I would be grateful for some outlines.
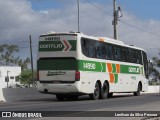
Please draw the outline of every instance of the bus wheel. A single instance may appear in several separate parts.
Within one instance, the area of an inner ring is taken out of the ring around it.
[[[66,96],[66,99],[70,101],[75,100],[77,100],[79,96],[77,95],[70,95]]]
[[[63,95],[57,94],[56,97],[58,101],[64,101],[65,99],[65,95]]]
[[[108,93],[108,98],[111,98],[113,95],[113,93]]]
[[[101,98],[104,99],[108,98],[109,92],[109,88],[106,82],[105,81],[101,90]]]
[[[141,84],[139,82],[138,86],[137,91],[133,93],[135,97],[136,96],[139,96],[140,94],[141,88]]]
[[[97,81],[95,85],[94,92],[93,93],[89,95],[92,100],[97,100],[99,98],[100,94],[100,87]]]

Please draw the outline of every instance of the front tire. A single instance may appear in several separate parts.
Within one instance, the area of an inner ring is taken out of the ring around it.
[[[65,95],[61,95],[57,94],[56,97],[58,101],[64,101],[65,99]]]
[[[112,98],[113,97],[113,93],[109,93],[108,96],[108,98]]]
[[[92,100],[97,100],[99,98],[100,94],[100,87],[98,83],[98,81],[95,85],[94,92],[93,93],[89,95]]]
[[[74,101],[77,100],[79,96],[75,95],[70,95],[66,96],[66,99],[70,101]]]
[[[140,96],[141,89],[141,85],[139,83],[138,86],[137,91],[133,93],[135,97],[136,96]]]

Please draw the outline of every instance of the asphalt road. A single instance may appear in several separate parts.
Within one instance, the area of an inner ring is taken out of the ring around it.
[[[77,101],[65,101],[61,102],[56,100],[55,96],[52,97],[54,98],[42,99],[33,100],[27,101],[22,101],[10,103],[6,103],[2,102],[0,104],[0,111],[33,111],[31,112],[38,111],[49,111],[46,113],[50,113],[54,114],[51,111],[64,111],[62,112],[54,112],[55,117],[56,116],[58,120],[61,119],[58,117],[67,117],[65,116],[72,117],[70,116],[79,117],[83,117],[88,115],[95,118],[91,120],[96,120],[96,116],[99,117],[103,116],[103,114],[107,114],[106,110],[107,111],[119,111],[120,114],[122,110],[126,112],[131,111],[159,111],[160,114],[160,94],[142,94],[141,96],[125,95],[117,95],[112,98],[107,99],[103,100],[99,100],[93,101],[95,100],[89,100],[89,97],[87,96],[80,97]],[[101,111],[99,112],[86,112],[88,111]],[[146,120],[146,117],[141,117],[140,119],[145,118]],[[66,111],[74,111],[72,112],[64,112]],[[71,120],[74,118],[67,118]],[[135,119],[133,118],[127,118],[130,119]],[[115,119],[114,117],[115,120],[118,119],[118,117]],[[44,118],[40,118],[38,119],[42,119]],[[136,119],[138,119],[137,116]],[[86,119],[89,120],[89,119],[90,118]],[[101,113],[100,115],[98,114]],[[52,118],[47,118],[50,119]]]

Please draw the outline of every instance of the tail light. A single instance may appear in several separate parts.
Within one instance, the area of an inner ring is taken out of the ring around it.
[[[80,73],[81,72],[77,71],[75,73],[75,81],[79,81],[80,79]]]
[[[39,71],[37,71],[37,81],[39,81]]]

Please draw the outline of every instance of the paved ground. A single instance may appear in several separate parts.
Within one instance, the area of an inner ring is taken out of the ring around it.
[[[47,118],[37,118],[35,119],[42,120],[53,120],[51,119],[60,120],[77,120],[75,119],[82,120],[111,120],[109,119],[116,120],[146,120],[151,119],[151,117],[123,117],[102,117],[104,116],[108,116],[105,114],[109,114],[110,111],[114,111],[114,114],[118,112],[118,113],[125,112],[131,113],[131,111],[137,112],[137,113],[145,111],[157,111],[160,115],[160,95],[158,94],[143,94],[143,95],[136,97],[132,95],[117,95],[112,98],[104,100],[99,100],[95,101],[93,100],[89,100],[88,96],[80,97],[80,99],[76,101],[65,101],[61,102],[57,101],[55,97],[48,99],[42,98],[44,99],[31,100],[9,103],[0,102],[0,111],[31,111],[29,112],[38,111],[49,111],[46,113],[52,113],[52,116],[56,116],[57,117]],[[152,117],[153,120],[154,119],[158,119],[158,117]],[[86,112],[88,111],[99,111],[97,112]],[[68,113],[65,111],[74,111]],[[60,112],[54,112],[52,111],[62,111]],[[89,117],[83,117],[85,116],[91,116]],[[77,111],[76,113],[73,112]],[[73,116],[75,117],[70,117]]]

